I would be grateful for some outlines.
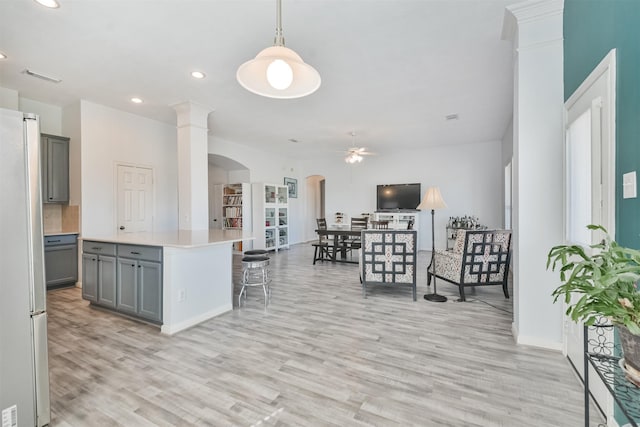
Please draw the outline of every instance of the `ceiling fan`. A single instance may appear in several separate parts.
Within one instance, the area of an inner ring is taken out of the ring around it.
[[[352,141],[352,147],[347,150],[346,153],[345,162],[350,164],[359,163],[365,158],[363,156],[376,154],[371,152],[366,151],[366,147],[357,147],[355,143],[355,139],[356,133],[351,131]]]

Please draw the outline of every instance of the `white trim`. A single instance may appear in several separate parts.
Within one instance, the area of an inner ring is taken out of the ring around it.
[[[607,189],[601,188],[601,198],[608,210],[602,213],[601,223],[611,235],[615,237],[616,175],[615,177],[616,115],[616,49],[612,49],[591,72],[567,100],[564,107],[564,126],[565,131],[564,142],[565,146],[564,153],[565,158],[563,163],[565,168],[567,152],[566,143],[566,133],[569,123],[571,109],[583,105],[577,103],[581,102],[583,96],[597,83],[601,83],[605,79],[608,108],[608,116],[601,119],[608,124],[608,129],[601,129],[599,133],[608,132],[602,135],[602,140],[608,143],[602,147],[601,162],[604,171],[601,179],[609,184]],[[613,414],[613,398],[609,392],[604,396],[599,396],[605,400],[600,403],[610,426],[617,426]],[[563,174],[563,184],[564,188],[563,203],[564,216],[563,227],[563,235],[566,239],[567,232],[566,227],[568,211],[567,206],[567,175],[565,170]],[[564,354],[568,354],[568,331],[566,314],[563,318],[562,333],[562,346]],[[602,114],[602,99],[595,99],[589,107],[593,110],[595,106]]]
[[[542,348],[558,351],[563,351],[563,342],[555,342],[546,340],[542,340],[536,337],[523,336],[519,335],[519,331],[515,322],[512,322],[511,326],[512,334],[517,344]]]
[[[563,14],[564,6],[564,0],[542,0],[538,1],[524,1],[514,4],[506,6],[501,37],[504,40],[515,40],[517,31],[519,25]]]
[[[162,325],[161,329],[161,333],[169,335],[172,335],[196,325],[212,318],[233,310],[233,307],[231,303],[225,304],[215,309],[194,317],[188,319],[182,322],[176,324],[170,325]]]
[[[520,335],[516,339],[516,343],[519,345],[523,345],[542,348],[561,352],[563,348],[563,342],[555,342],[546,340],[542,340],[537,337],[524,336]]]

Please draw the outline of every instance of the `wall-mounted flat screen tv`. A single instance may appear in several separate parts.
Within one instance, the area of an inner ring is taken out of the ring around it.
[[[383,211],[408,210],[415,210],[421,201],[421,183],[413,183],[411,184],[401,184],[377,185],[377,211]]]

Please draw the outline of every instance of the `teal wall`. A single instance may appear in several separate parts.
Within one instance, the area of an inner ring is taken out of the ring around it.
[[[616,134],[616,240],[623,245],[640,249],[640,198],[630,199],[622,199],[622,174],[635,170],[640,179],[640,0],[564,0],[564,79],[565,101],[572,94],[593,69],[611,49],[617,48]]]

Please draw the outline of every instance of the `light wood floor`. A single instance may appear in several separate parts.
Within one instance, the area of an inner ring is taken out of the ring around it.
[[[420,253],[419,300],[413,303],[410,289],[374,288],[366,300],[362,298],[356,265],[311,264],[312,248],[305,243],[271,256],[274,281],[271,304],[265,311],[261,289],[251,287],[246,305],[174,336],[162,336],[157,328],[87,306],[76,288],[52,291],[48,293],[50,372],[53,426],[175,426],[179,425],[248,426],[579,426],[583,424],[582,390],[564,357],[560,353],[515,345],[511,333],[511,301],[505,300],[499,287],[488,288],[471,295],[467,303],[455,303],[456,288],[439,281],[439,293],[454,297],[442,304],[425,302],[427,253]]]

